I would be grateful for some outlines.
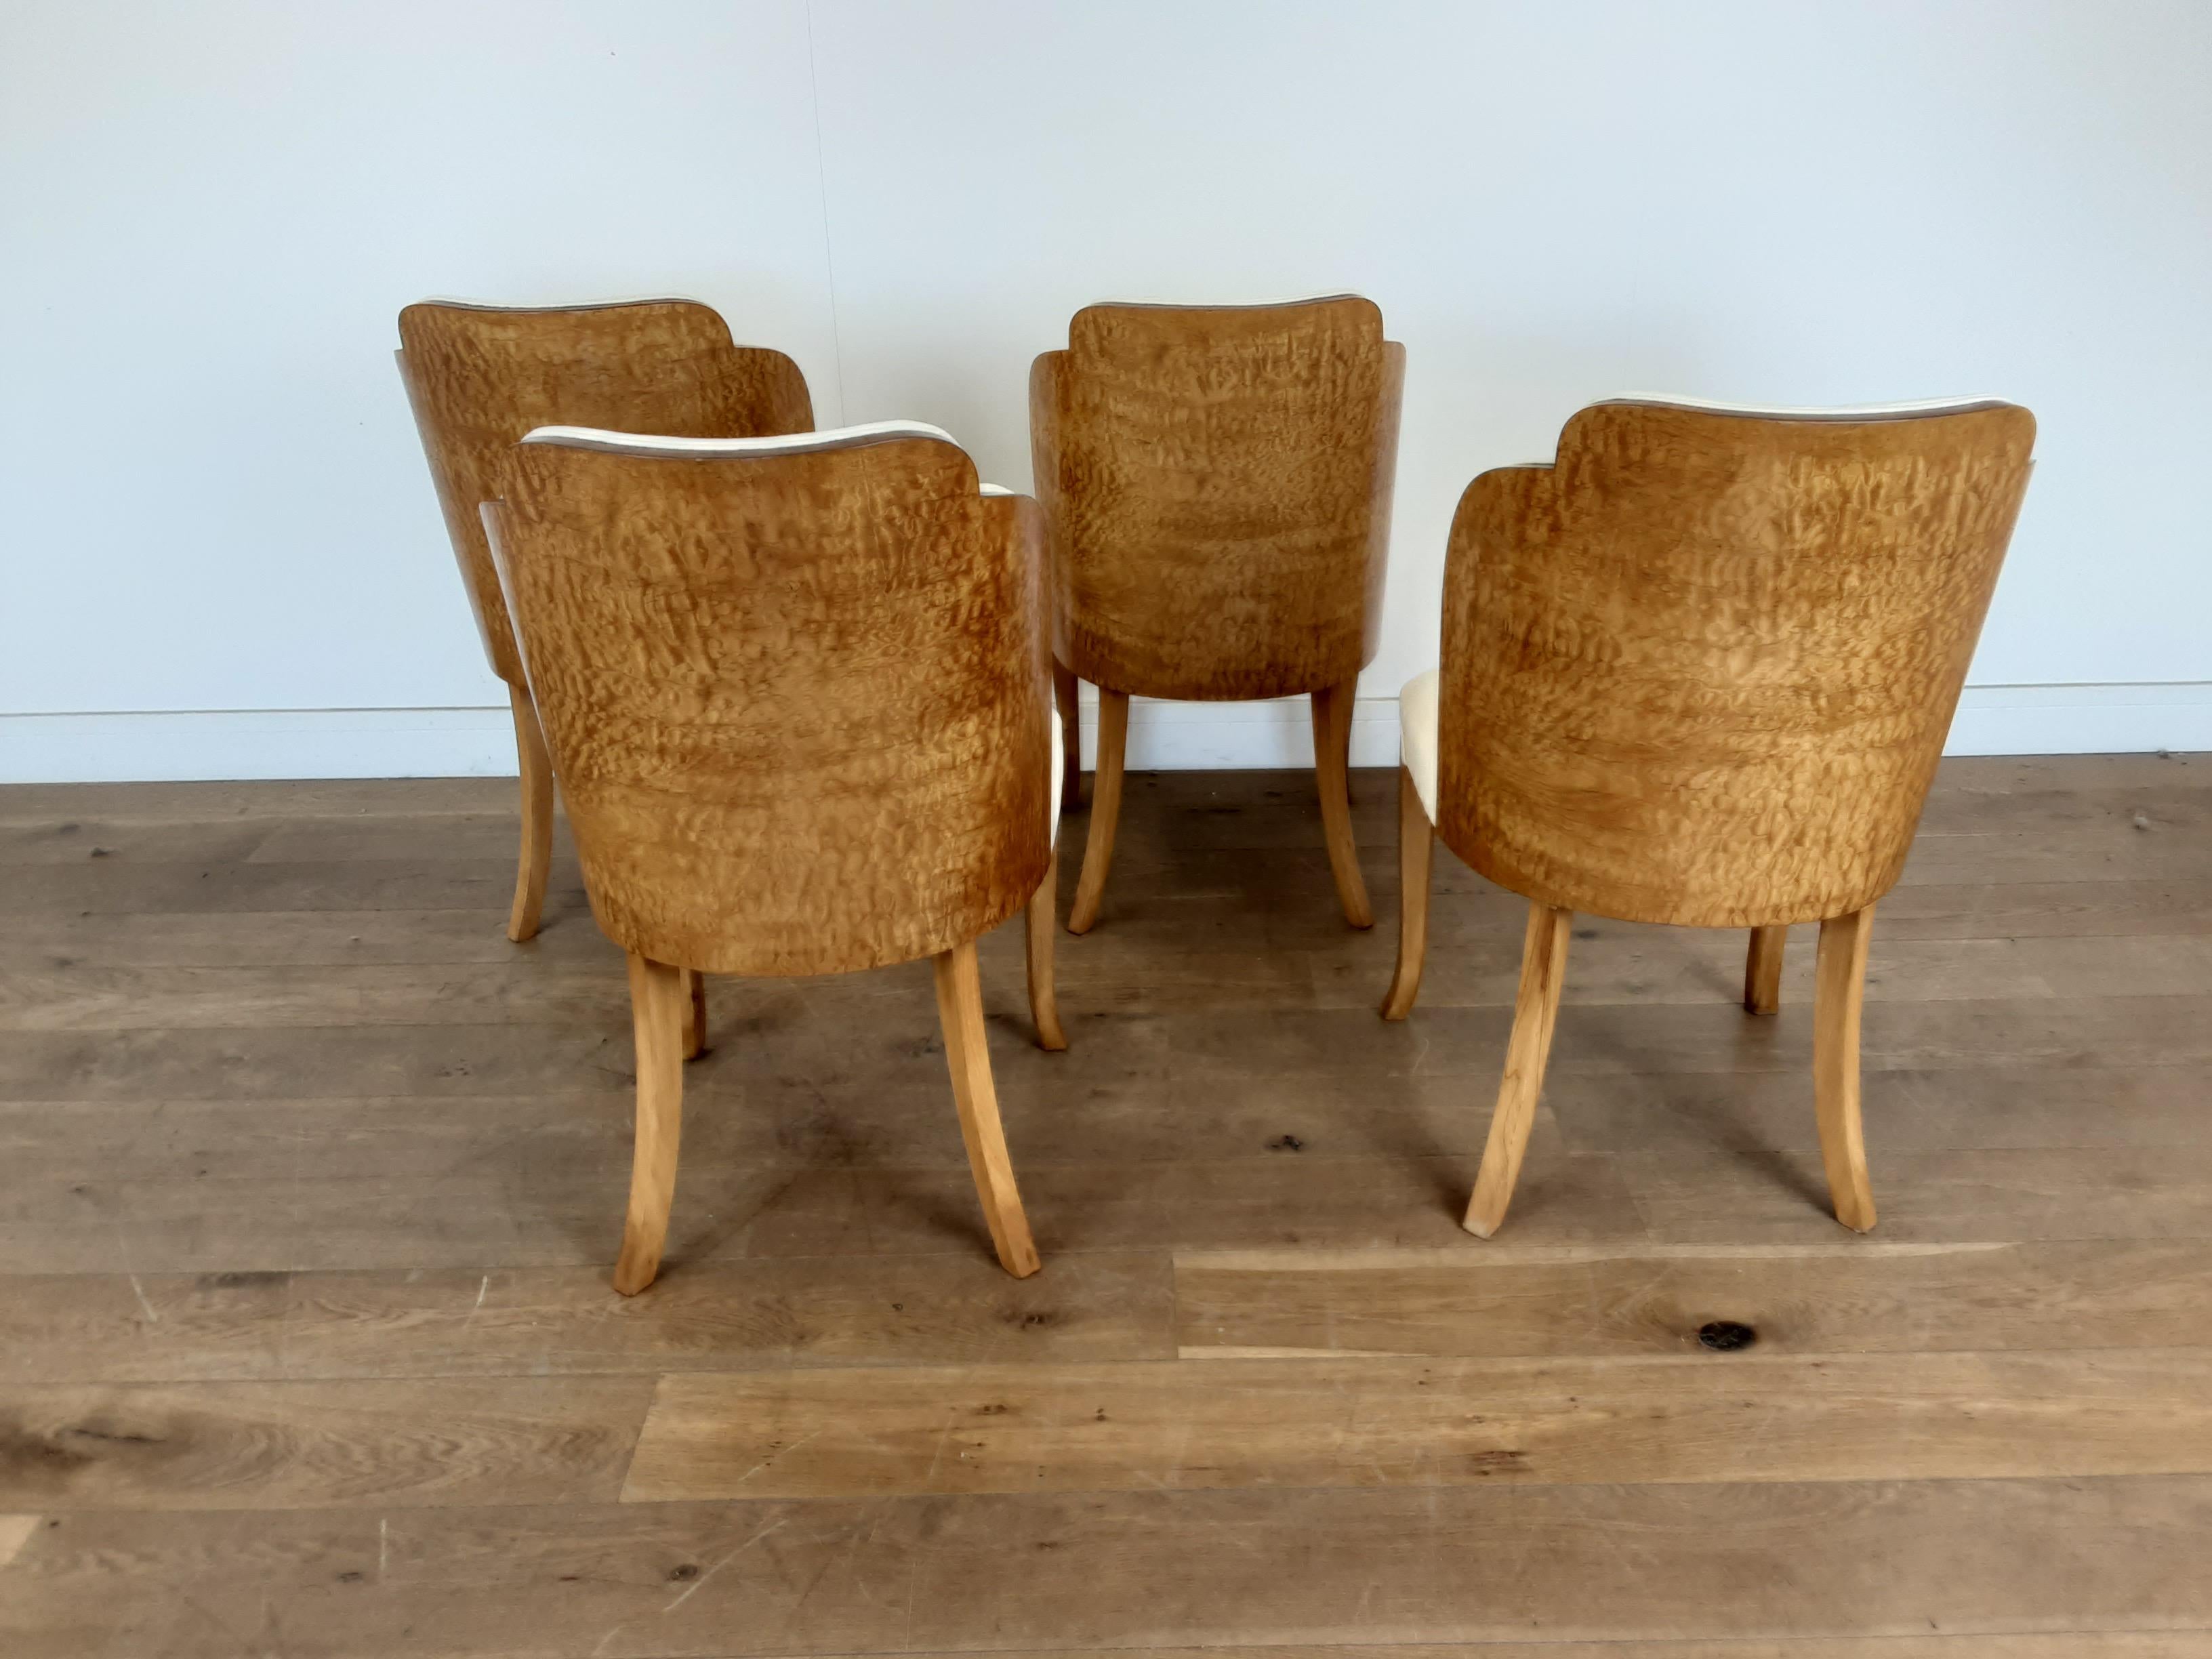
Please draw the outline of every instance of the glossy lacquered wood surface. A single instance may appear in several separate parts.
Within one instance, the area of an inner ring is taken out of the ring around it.
[[[1056,574],[1056,654],[1079,678],[1112,690],[1156,697],[1222,700],[1306,694],[1353,679],[1374,652],[1387,548],[1404,357],[1370,301],[1348,296],[1289,305],[1243,307],[1091,306],[1072,319],[1067,349],[1039,356],[1030,383],[1034,479],[1050,529]]]
[[[428,301],[410,306],[399,313],[400,365],[451,538],[491,665],[504,681],[523,684],[506,611],[478,517],[479,504],[506,494],[506,465],[521,436],[540,425],[564,424],[680,436],[768,436],[808,431],[813,425],[808,388],[796,363],[779,350],[734,345],[727,324],[713,308],[694,301],[665,300],[570,307],[515,308]]]
[[[1859,911],[1893,885],[1902,867],[2027,484],[2035,423],[2027,410],[1995,403],[1952,413],[1872,418],[1781,418],[1626,401],[1589,407],[1567,423],[1554,465],[1486,472],[1466,491],[1452,529],[1445,583],[1437,830],[1454,851],[1493,880],[1544,903],[1623,919],[1743,927],[1837,917]]]

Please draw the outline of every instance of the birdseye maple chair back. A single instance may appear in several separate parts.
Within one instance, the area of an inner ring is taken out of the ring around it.
[[[1383,1015],[1404,1018],[1419,987],[1432,832],[1478,872],[1532,901],[1504,1079],[1466,1225],[1486,1237],[1503,1223],[1538,1099],[1575,910],[1636,921],[1753,929],[1744,1001],[1752,1012],[1775,1012],[1787,926],[1819,921],[1814,1091],[1825,1168],[1838,1220],[1862,1231],[1875,1220],[1859,1121],[1859,1017],[1872,908],[1903,869],[2028,479],[2036,427],[2029,410],[1995,400],[1826,411],[1761,410],[1635,398],[1584,408],[1566,423],[1554,463],[1484,472],[1465,491],[1451,531],[1445,574],[1442,667],[1405,688],[1401,818],[1403,900],[1399,967]]]
[[[1404,358],[1370,301],[1347,295],[1279,305],[1200,307],[1102,303],[1074,315],[1067,348],[1036,358],[1030,387],[1036,496],[1046,512],[1054,562],[1055,684],[1063,723],[1074,740],[1076,682],[1088,679],[1101,690],[1097,780],[1084,871],[1067,925],[1079,933],[1094,924],[1111,860],[1125,759],[1129,696],[1200,701],[1311,696],[1319,790],[1332,868],[1348,921],[1362,927],[1372,921],[1352,840],[1345,774],[1357,676],[1375,650],[1385,567]]]
[[[629,953],[639,1065],[636,1164],[617,1288],[634,1294],[658,1271],[673,1184],[684,1056],[704,1040],[701,972],[760,975],[827,975],[932,956],[959,1117],[999,1259],[1018,1276],[1037,1267],[1000,1131],[984,1039],[975,939],[1029,906],[1032,994],[1043,1045],[1063,1047],[1051,1000],[1049,949],[1058,736],[1051,709],[1042,586],[1042,520],[1033,500],[981,490],[969,458],[937,428],[896,422],[798,437],[718,442],[551,427],[529,434],[507,467],[507,495],[482,513],[570,817],[593,915]]]
[[[562,307],[519,308],[427,301],[400,312],[398,363],[490,667],[508,685],[521,769],[523,837],[508,937],[520,942],[537,933],[550,853],[553,785],[505,605],[478,516],[479,503],[502,496],[515,444],[531,429],[554,423],[689,436],[748,437],[805,433],[813,426],[810,397],[799,368],[781,351],[735,345],[725,319],[703,303],[669,299]]]

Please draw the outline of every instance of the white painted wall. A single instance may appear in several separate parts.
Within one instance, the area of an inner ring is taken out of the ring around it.
[[[1025,369],[1083,302],[1114,295],[1225,301],[1355,287],[1376,298],[1410,357],[1385,644],[1364,686],[1361,757],[1392,759],[1389,695],[1434,655],[1443,533],[1460,489],[1482,467],[1541,457],[1578,404],[1626,388],[1796,404],[1993,392],[2030,404],[2041,419],[2040,462],[1954,744],[1980,750],[2212,746],[2212,520],[2199,483],[2212,425],[2212,9],[2194,0],[1794,3],[1040,4],[1035,0],[659,0],[653,4],[15,2],[0,17],[0,491],[8,513],[0,710],[6,777],[371,773],[507,768],[501,693],[482,665],[389,356],[399,305],[438,292],[535,302],[674,290],[713,301],[744,337],[789,349],[807,370],[822,422],[911,416],[947,425],[1000,483],[1026,482]],[[1290,763],[1305,753],[1290,711],[1176,706],[1139,711],[1135,762]]]

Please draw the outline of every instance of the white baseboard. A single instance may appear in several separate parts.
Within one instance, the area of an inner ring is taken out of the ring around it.
[[[0,782],[513,775],[515,765],[510,714],[506,707],[0,715]],[[1947,744],[1954,755],[2212,750],[2212,682],[1968,687]],[[1310,718],[1304,698],[1250,703],[1167,703],[1139,699],[1132,707],[1129,763],[1133,769],[1261,769],[1309,766],[1312,757]],[[1399,754],[1395,698],[1361,697],[1355,707],[1351,756],[1355,766],[1392,766]],[[1084,765],[1095,763],[1094,696],[1085,689]]]

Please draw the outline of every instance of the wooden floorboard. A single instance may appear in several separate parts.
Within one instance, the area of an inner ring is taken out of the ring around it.
[[[1422,1003],[1402,1026],[1377,1020],[1397,906],[1395,778],[1355,775],[1353,825],[1379,925],[1352,933],[1335,908],[1309,773],[1133,775],[1101,924],[1058,949],[1067,1053],[1032,1046],[1018,922],[981,943],[986,1018],[1008,1136],[1046,1268],[1014,1282],[993,1265],[954,1118],[925,964],[795,983],[710,981],[709,1052],[687,1068],[684,1161],[663,1279],[627,1300],[607,1285],[627,1181],[632,1062],[621,954],[595,930],[564,832],[538,939],[502,938],[516,841],[512,780],[0,787],[0,1653],[9,1658],[774,1659],[899,1653],[1282,1659],[2212,1659],[2212,757],[2112,756],[1947,761],[1902,884],[1877,910],[1865,1015],[1866,1132],[1881,1224],[1855,1238],[1826,1214],[1809,1079],[1811,928],[1793,933],[1777,1018],[1738,1010],[1744,937],[1577,918],[1553,1066],[1510,1217],[1487,1243],[1458,1228],[1497,1088],[1526,903],[1439,856]]]

